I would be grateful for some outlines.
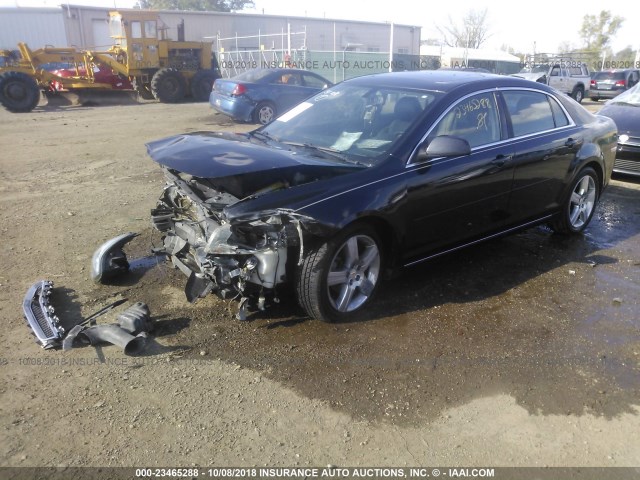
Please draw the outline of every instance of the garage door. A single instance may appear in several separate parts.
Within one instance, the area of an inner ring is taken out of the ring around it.
[[[92,19],[92,28],[94,44],[90,47],[99,50],[103,50],[113,45],[113,41],[110,35],[107,21],[102,19]]]

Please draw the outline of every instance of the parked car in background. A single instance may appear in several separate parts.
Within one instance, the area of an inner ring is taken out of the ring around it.
[[[315,73],[297,69],[277,69],[256,69],[250,70],[230,79],[217,79],[214,84],[210,96],[210,103],[213,109],[231,117],[237,121],[253,122],[265,125],[271,122],[278,116],[307,98],[332,85],[330,81]]]
[[[387,270],[411,266],[470,245],[541,223],[550,223],[558,233],[580,234],[590,222],[601,193],[609,182],[616,148],[616,127],[611,119],[592,115],[570,98],[547,86],[508,76],[454,71],[422,71],[378,74],[350,79],[307,99],[265,126],[248,133],[210,132],[186,133],[148,143],[149,156],[162,167],[167,182],[152,213],[152,223],[163,237],[164,252],[187,277],[186,296],[192,302],[210,292],[241,300],[239,305],[260,309],[279,300],[279,291],[288,283],[309,316],[326,321],[347,320],[368,306]]]
[[[640,78],[640,71],[637,69],[616,69],[612,70],[606,70],[597,72],[593,75],[590,83],[589,98],[594,101],[602,99],[610,99],[615,97],[625,91],[631,88],[639,82]]]
[[[550,68],[546,65],[541,65],[539,66],[522,68],[518,73],[512,74],[513,76],[536,82],[546,84],[547,82],[547,75]]]
[[[612,118],[617,126],[619,135],[614,171],[619,173],[640,176],[640,82],[633,87],[620,94],[613,99],[608,101],[598,114]]]
[[[555,64],[550,67],[547,77],[547,84],[552,87],[560,91],[569,95],[580,104],[589,90],[591,83],[591,76],[588,67],[584,64],[580,64],[573,62],[564,62],[566,63]]]

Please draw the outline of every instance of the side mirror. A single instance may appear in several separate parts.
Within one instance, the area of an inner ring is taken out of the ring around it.
[[[417,160],[424,160],[439,157],[455,157],[469,155],[471,152],[471,148],[466,139],[453,136],[443,135],[434,138],[427,146],[423,145],[418,149]]]

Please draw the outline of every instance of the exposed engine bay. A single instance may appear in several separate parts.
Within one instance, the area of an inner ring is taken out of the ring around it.
[[[287,263],[291,255],[301,254],[304,243],[300,216],[291,211],[278,210],[241,220],[229,221],[224,211],[224,207],[239,202],[238,198],[217,188],[209,181],[173,171],[164,167],[167,183],[155,209],[151,213],[152,225],[163,234],[163,250],[169,257],[171,262],[188,277],[185,293],[189,301],[193,302],[211,292],[216,292],[223,298],[241,298],[241,309],[239,317],[245,318],[244,308],[249,300],[255,300],[258,308],[263,309],[267,298],[277,299],[276,287],[287,282]],[[281,181],[262,192],[285,187]]]

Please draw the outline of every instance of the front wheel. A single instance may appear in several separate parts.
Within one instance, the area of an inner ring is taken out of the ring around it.
[[[600,192],[599,179],[595,171],[592,168],[588,167],[579,172],[572,184],[568,195],[563,202],[559,215],[553,223],[553,229],[557,232],[565,234],[576,234],[581,232],[587,227],[593,216]]]
[[[376,231],[365,225],[357,225],[348,228],[316,249],[310,251],[305,257],[302,265],[298,268],[296,283],[297,296],[300,304],[311,317],[327,322],[340,321],[345,320],[359,312],[368,304],[377,290],[383,266],[382,246]]]

